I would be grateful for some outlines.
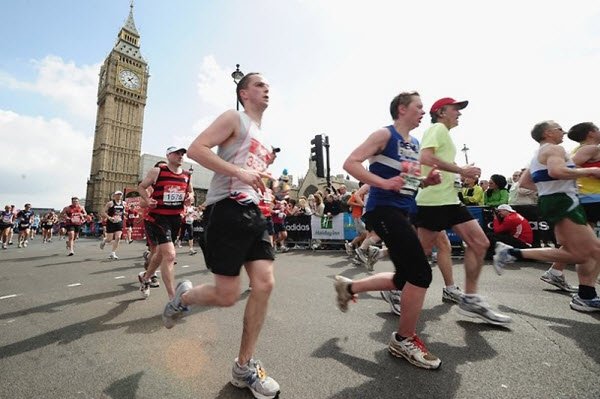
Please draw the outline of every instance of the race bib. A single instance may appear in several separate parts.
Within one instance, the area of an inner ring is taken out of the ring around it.
[[[271,151],[257,140],[252,137],[250,144],[249,151],[245,163],[246,168],[262,172],[266,170],[270,161],[273,156]]]
[[[10,215],[4,215],[2,221],[3,219],[3,223],[8,224],[10,224],[11,223],[12,215],[8,214]]]
[[[73,214],[71,217],[71,222],[74,224],[81,224],[82,222],[82,216],[79,214]]]
[[[404,180],[404,186],[400,190],[401,193],[405,193],[412,194],[418,190],[421,184],[424,179],[420,174],[420,169],[421,167],[419,162],[404,161],[401,163],[402,171],[401,176]]]
[[[402,192],[408,190],[415,192],[419,189],[421,183],[424,178],[420,176],[411,175],[406,173],[402,173],[401,176],[404,180],[404,185],[400,191]]]
[[[163,196],[163,203],[166,205],[177,205],[183,203],[185,196],[185,192],[178,186],[165,186],[165,190]]]

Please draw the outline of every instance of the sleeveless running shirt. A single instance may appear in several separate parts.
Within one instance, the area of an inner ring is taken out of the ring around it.
[[[366,203],[365,212],[371,211],[377,207],[382,206],[389,206],[401,208],[406,210],[410,213],[416,213],[416,207],[415,196],[420,184],[420,164],[418,161],[419,141],[410,135],[410,142],[405,141],[392,124],[386,127],[391,132],[390,137],[383,151],[369,159],[369,171],[385,179],[388,179],[400,175],[405,179],[405,185],[401,190],[397,191],[386,190],[376,187],[370,187],[368,198]]]
[[[13,222],[13,216],[14,216],[13,212],[9,211],[2,211],[0,214],[0,223],[7,224],[12,224]]]
[[[580,199],[582,203],[591,203],[600,202],[600,179],[592,177],[585,176],[577,179],[577,184],[578,186]],[[600,167],[600,161],[588,161],[581,165],[583,168]]]
[[[243,112],[239,112],[240,120],[240,134],[233,142],[226,146],[218,146],[217,155],[222,159],[243,169],[264,172],[267,168],[274,155],[272,151],[272,147],[265,142],[263,135],[258,125],[250,119],[248,115]],[[261,195],[251,186],[246,184],[234,177],[218,174],[214,174],[206,198],[206,204],[209,205],[226,198],[231,198],[243,205],[256,204],[260,203]]]
[[[112,202],[112,206],[108,208],[107,214],[111,217],[117,216],[119,218],[117,222],[122,220],[125,208],[125,204],[122,200],[119,204],[113,200]]]
[[[82,207],[80,206],[75,206],[70,205],[67,210],[66,212],[67,218],[66,223],[70,225],[74,225],[78,226],[83,224],[85,222],[84,217],[84,211]]]
[[[157,203],[156,207],[148,209],[148,216],[154,215],[171,216],[180,215],[184,208],[184,202],[190,179],[190,174],[186,170],[178,174],[171,171],[166,164],[159,165],[160,171],[156,181],[152,186],[153,190],[151,196]]]
[[[562,180],[556,179],[550,176],[547,166],[542,164],[538,160],[538,156],[541,149],[549,143],[546,143],[539,147],[534,154],[533,158],[530,165],[530,171],[532,179],[536,186],[539,196],[548,195],[558,193],[564,193],[575,198],[575,202],[578,203],[576,198],[577,192],[576,180]],[[567,167],[572,168],[575,166],[571,159],[565,156]]]

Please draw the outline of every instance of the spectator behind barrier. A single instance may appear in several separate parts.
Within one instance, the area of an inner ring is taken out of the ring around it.
[[[507,182],[504,176],[497,174],[495,174],[490,177],[489,183],[489,188],[485,191],[484,198],[484,206],[497,206],[503,204],[508,204],[508,192],[506,189]]]
[[[519,180],[525,168],[514,172],[512,178],[512,184],[509,191],[509,197],[508,204],[513,205],[537,205],[537,191],[521,187]]]
[[[462,190],[458,194],[459,198],[465,205],[470,206],[479,206],[483,205],[484,199],[484,192],[482,188],[476,183],[478,183],[477,179],[466,177],[468,178],[464,178],[464,186]]]

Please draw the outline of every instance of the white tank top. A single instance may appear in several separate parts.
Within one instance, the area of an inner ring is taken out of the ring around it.
[[[226,146],[218,146],[217,155],[222,159],[241,168],[248,170],[255,170],[261,172],[265,172],[274,155],[271,146],[266,144],[259,126],[251,120],[249,116],[243,112],[239,112],[240,120],[240,134],[233,142]],[[253,204],[258,204],[262,195],[251,186],[244,183],[240,180],[236,178],[215,173],[209,187],[206,199],[206,204],[209,205],[226,198],[231,198],[244,205]]]
[[[539,197],[540,196],[558,193],[564,193],[576,198],[577,192],[576,180],[562,180],[556,179],[550,176],[547,166],[542,164],[538,160],[538,156],[541,149],[550,143],[546,143],[539,147],[536,151],[530,165],[530,172],[537,189]],[[567,157],[564,158],[568,168],[573,168],[576,166],[571,159]]]

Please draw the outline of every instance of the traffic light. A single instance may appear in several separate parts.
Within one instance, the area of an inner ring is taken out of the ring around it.
[[[315,161],[316,165],[316,172],[317,176],[321,178],[325,177],[324,171],[323,152],[323,139],[322,135],[316,135],[311,141],[311,161]]]

